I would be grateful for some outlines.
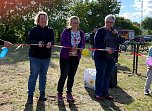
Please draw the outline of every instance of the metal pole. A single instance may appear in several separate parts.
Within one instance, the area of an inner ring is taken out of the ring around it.
[[[141,19],[140,24],[140,28],[142,32],[141,35],[143,34],[142,26],[143,14],[143,1],[141,1]]]
[[[136,70],[135,65],[136,67],[136,54],[135,56],[136,50],[136,44],[133,44],[133,49],[134,47],[133,52],[134,52],[133,57],[133,75],[135,71]]]
[[[137,47],[136,54],[137,52],[136,60],[136,64],[135,62],[136,66],[136,73],[138,76],[137,70],[138,72],[138,58],[139,48],[139,44],[138,43],[136,49]]]

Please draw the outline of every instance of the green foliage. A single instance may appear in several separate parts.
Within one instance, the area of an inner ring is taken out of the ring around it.
[[[62,6],[63,1],[67,3],[69,1],[67,0],[34,0],[21,0],[15,1],[17,0],[12,0],[4,1],[6,0],[1,0],[0,3],[0,24],[0,38],[3,38],[4,40],[8,40],[12,42],[25,42],[29,30],[33,25],[33,19],[35,15],[38,11],[45,11],[48,13],[49,17],[49,20],[50,18],[52,22],[53,21],[52,17],[54,17],[54,22],[55,20],[57,25],[58,21],[59,21],[61,20],[56,20],[56,17],[59,15],[55,14],[56,15],[52,16],[54,12],[53,11],[55,8],[56,10],[55,6],[58,10],[58,5]],[[12,35],[12,31],[13,29],[14,33]],[[60,21],[62,22],[64,21],[62,20]],[[55,12],[58,13],[58,11]],[[62,24],[61,22],[60,25]]]
[[[148,30],[148,34],[150,34],[150,30],[152,30],[152,25],[149,24],[152,24],[152,18],[150,17],[146,17],[142,22],[142,26],[143,28]]]
[[[77,15],[80,19],[81,24],[80,25],[81,29],[82,29],[86,32],[90,32],[93,28],[94,27],[100,27],[104,25],[104,19],[106,15],[111,14],[118,14],[120,9],[120,7],[119,3],[115,2],[112,2],[108,0],[106,0],[102,2],[87,2],[87,1],[83,3],[84,2],[79,2],[74,5],[70,8],[71,12],[71,15]]]
[[[143,28],[152,30],[152,25],[149,24],[152,24],[152,18],[150,17],[146,17],[142,22],[142,24]]]
[[[123,29],[134,30],[135,32],[136,37],[137,35],[141,35],[141,31],[139,25],[137,23],[133,23],[128,19],[123,18],[125,17],[117,17],[116,22],[116,24],[115,24],[119,29]]]
[[[49,17],[49,26],[50,26],[54,29],[55,33],[55,38],[58,43],[60,40],[60,35],[62,31],[66,26],[66,22],[68,17],[74,15],[78,16],[80,19],[80,28],[85,32],[91,32],[94,26],[95,27],[102,27],[104,24],[104,20],[105,16],[109,14],[113,14],[115,15],[119,14],[120,8],[120,3],[115,1],[116,0],[100,0],[96,1],[82,0],[34,0],[8,0],[6,4],[5,0],[1,0],[0,3],[0,10],[1,8],[0,12],[0,38],[14,42],[25,42],[28,32],[32,27],[34,25],[33,23],[33,19],[35,15],[38,11],[46,11]],[[119,17],[117,17],[116,26],[117,26],[123,29],[131,29],[135,30],[136,34],[136,35],[140,35],[141,32],[140,32],[138,24],[134,25],[133,24],[130,20]],[[12,35],[12,30],[14,31]]]
[[[137,22],[133,22],[133,24],[138,26],[139,28],[140,26],[141,25]]]
[[[9,41],[13,43],[15,43],[17,39],[17,37],[14,32],[14,30],[9,30],[7,34],[2,36],[1,39],[3,39],[7,41]]]
[[[125,19],[124,17],[117,17],[116,20],[116,24],[115,25],[122,29],[130,29],[131,25],[132,27],[132,23],[129,19]]]
[[[137,36],[141,35],[142,32],[141,31],[140,27],[136,25],[133,24],[131,29],[135,31],[135,35]]]

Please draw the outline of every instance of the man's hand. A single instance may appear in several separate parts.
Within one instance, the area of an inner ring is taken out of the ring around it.
[[[38,45],[40,48],[44,47],[44,44],[43,43],[45,42],[39,41]]]
[[[50,43],[49,41],[46,46],[46,48],[50,48],[52,45],[51,41]]]
[[[7,41],[4,41],[4,47],[7,47],[8,48],[13,46],[13,44]]]

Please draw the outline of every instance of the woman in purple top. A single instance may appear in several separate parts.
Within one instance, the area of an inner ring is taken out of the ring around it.
[[[66,97],[68,101],[74,101],[74,99],[72,95],[72,89],[74,81],[74,77],[76,73],[79,63],[79,61],[81,57],[81,49],[76,49],[79,48],[84,48],[85,46],[84,32],[78,29],[79,25],[80,22],[78,17],[76,16],[71,16],[68,21],[68,26],[67,28],[63,30],[62,34],[61,43],[62,46],[66,46],[62,48],[61,47],[60,56],[60,72],[61,74],[58,83],[57,89],[58,93],[57,94],[57,98],[59,102],[63,101],[63,95],[62,97],[63,89],[65,82],[65,81],[68,76],[67,85],[67,89],[66,93],[67,93]]]

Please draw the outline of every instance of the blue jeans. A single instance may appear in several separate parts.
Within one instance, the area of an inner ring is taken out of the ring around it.
[[[91,51],[91,56],[94,61],[94,50]],[[93,44],[92,46],[91,44],[91,48],[94,48]]]
[[[39,87],[40,93],[41,93],[45,92],[46,82],[46,77],[50,61],[50,59],[39,59],[31,57],[30,58],[30,74],[28,82],[28,95],[33,95],[35,90],[36,81],[39,74]]]
[[[144,89],[146,91],[151,89],[152,77],[152,70],[148,69],[147,70],[147,76]]]
[[[112,69],[113,69],[115,63],[114,60],[106,59],[104,60],[95,60],[96,74],[95,89],[95,95],[101,96],[105,96],[109,95],[109,90],[108,92],[109,88],[110,78],[112,73]]]

